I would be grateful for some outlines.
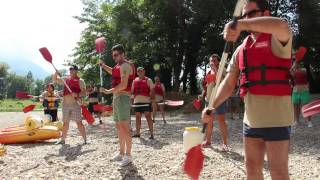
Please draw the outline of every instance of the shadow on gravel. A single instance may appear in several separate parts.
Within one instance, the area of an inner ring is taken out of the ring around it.
[[[140,175],[139,174],[137,167],[132,163],[128,165],[117,170],[119,171],[121,175],[121,179],[125,180],[129,180],[133,179],[138,180],[144,180],[144,178]]]
[[[69,144],[65,144],[64,146],[63,144],[59,150],[59,151],[58,155],[54,154],[49,154],[43,158],[47,161],[51,158],[49,157],[57,157],[64,156],[66,161],[73,161],[77,159],[77,157],[82,155],[85,154],[95,151],[94,149],[81,151],[83,145],[78,144],[77,146],[70,146]]]

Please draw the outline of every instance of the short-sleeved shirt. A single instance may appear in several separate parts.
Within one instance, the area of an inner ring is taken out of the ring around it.
[[[121,78],[125,76],[128,76],[132,74],[133,73],[132,66],[128,63],[122,63],[120,66],[120,74]],[[116,92],[113,94],[113,98],[115,98],[120,95],[126,95],[130,96],[130,92],[126,91],[119,91],[121,92]]]
[[[151,102],[151,98],[149,94],[149,96],[136,95],[135,97],[134,95],[134,103],[149,103]],[[150,78],[146,77],[144,78],[147,78],[147,83],[150,88],[150,90],[153,90],[154,88],[154,84],[152,80]],[[132,85],[132,92],[134,89],[134,82]],[[141,79],[138,77],[135,80]]]
[[[63,98],[62,104],[63,106],[66,105],[72,105],[77,104],[77,103],[74,97],[69,94],[68,95],[64,95]],[[79,81],[79,83],[81,91],[79,95],[80,96],[82,97],[86,95],[85,88],[85,84],[84,80],[80,78]],[[57,79],[55,82],[61,85],[64,85],[63,81],[61,80],[63,79]],[[63,77],[64,80],[67,77]]]
[[[244,123],[248,125],[253,128],[278,127],[288,126],[292,125],[294,119],[293,106],[290,95],[286,96],[255,95],[249,92],[244,96],[245,110],[244,119]],[[286,45],[281,45],[283,44],[272,35],[271,46],[273,54],[279,57],[284,58],[291,58],[292,39],[292,35]],[[236,58],[238,55],[240,47],[238,47],[232,57],[229,65],[227,71],[229,73],[233,73],[239,75],[239,65],[238,58]]]

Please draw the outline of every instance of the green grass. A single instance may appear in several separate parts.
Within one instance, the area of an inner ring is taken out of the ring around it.
[[[41,102],[33,100],[24,100],[7,99],[3,100],[0,100],[0,112],[22,112],[23,107],[33,104],[37,105],[36,106],[35,109],[43,109],[42,104]]]

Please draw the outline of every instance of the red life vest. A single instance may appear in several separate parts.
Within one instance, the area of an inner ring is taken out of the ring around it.
[[[308,84],[306,71],[298,70],[294,72],[294,78],[295,84],[299,85],[303,85]]]
[[[156,82],[158,83],[155,83],[155,88],[154,86],[155,94],[158,95],[163,96],[164,93],[160,82]]]
[[[205,77],[203,83],[203,87],[207,87],[207,85],[211,83],[216,81],[216,73],[213,71],[209,71]]]
[[[291,58],[284,58],[276,57],[273,53],[271,47],[271,34],[267,34],[261,33],[258,38],[254,44],[252,38],[249,36],[244,40],[241,46],[239,53],[239,68],[241,73],[240,82],[240,96],[243,97],[248,90],[251,94],[262,95],[285,96],[291,94],[291,90],[289,82],[289,70],[292,62]]]
[[[138,78],[135,79],[133,83],[134,83],[134,87],[133,92],[134,92],[134,96],[141,95],[141,96],[145,96],[149,97],[150,95],[150,87],[148,85],[148,78],[144,77],[142,79]]]
[[[122,64],[123,63],[127,63],[128,62],[124,62],[120,63],[119,63],[115,66],[112,68],[112,86],[113,88],[117,86],[119,83],[120,85],[121,80],[121,76],[120,67]],[[136,71],[135,72],[135,67],[132,63],[131,65],[133,73],[129,75],[128,81],[126,89],[124,89],[124,91],[129,92],[131,92],[131,89],[132,83],[135,77]]]
[[[66,83],[70,88],[73,94],[74,93],[80,93],[81,91],[80,86],[80,82],[79,84],[80,78],[78,77],[70,77],[70,76],[66,78],[65,81]],[[64,86],[64,90],[63,94],[66,95],[72,94],[71,93],[71,91],[70,93],[66,86]]]

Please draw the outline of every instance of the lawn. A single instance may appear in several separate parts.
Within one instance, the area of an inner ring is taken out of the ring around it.
[[[0,100],[0,112],[21,112],[23,108],[23,107],[33,104],[37,105],[35,109],[42,109],[42,103],[38,101],[34,100],[29,100],[11,99],[6,99],[4,100]]]

